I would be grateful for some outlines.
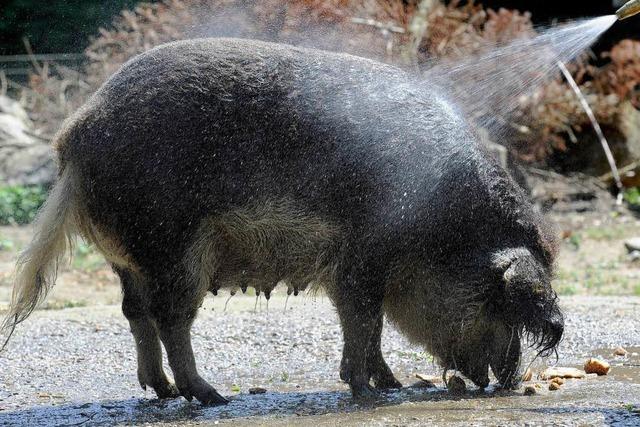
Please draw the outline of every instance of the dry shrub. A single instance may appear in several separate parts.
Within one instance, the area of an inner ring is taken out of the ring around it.
[[[40,124],[49,130],[57,127],[62,119],[128,59],[161,43],[190,37],[226,35],[257,38],[348,52],[378,59],[404,66],[425,67],[434,60],[462,58],[488,48],[505,44],[517,38],[529,38],[536,35],[529,14],[511,10],[486,10],[474,1],[462,2],[455,0],[446,5],[437,0],[202,0],[164,0],[157,3],[141,3],[133,11],[123,11],[108,29],[102,29],[86,51],[88,61],[83,74],[72,78],[40,72],[31,79],[32,101],[30,110]],[[515,147],[522,158],[529,160],[542,160],[554,150],[562,150],[582,131],[590,126],[584,111],[568,85],[559,78],[550,82],[522,103],[519,113],[515,118],[519,132],[515,137]],[[640,42],[626,41],[619,43],[607,56],[611,62],[602,68],[593,67],[586,61],[578,61],[571,69],[600,121],[607,126],[620,126],[620,102],[627,99],[636,107],[640,107],[636,86],[640,80]]]
[[[611,51],[603,54],[603,58],[609,58],[611,62],[603,67],[599,68],[590,67],[588,71],[594,78],[594,89],[597,93],[617,95],[619,99],[630,101],[634,107],[640,108],[640,93],[636,90],[640,84],[640,41],[632,40],[623,40],[613,47]]]
[[[637,130],[629,123],[637,123],[640,104],[640,94],[638,90],[640,83],[640,42],[631,40],[622,40],[608,52],[603,52],[602,57],[610,59],[609,63],[599,68],[591,64],[583,57],[570,66],[571,72],[593,111],[599,123],[607,133],[615,137],[622,134],[628,139],[637,136]],[[521,158],[530,161],[543,160],[555,150],[565,151],[570,143],[579,143],[579,134],[583,132],[591,132],[591,124],[577,97],[567,83],[559,78],[543,86],[521,109],[520,116],[525,117],[528,123],[527,133],[518,136],[517,150]]]
[[[28,87],[21,88],[21,101],[34,123],[38,132],[43,138],[50,139],[59,127],[64,119],[82,104],[94,89],[87,83],[85,74],[72,69],[53,63],[45,63],[34,66],[34,72],[29,76]]]
[[[522,119],[519,123],[523,125],[521,132],[514,136],[514,148],[521,159],[531,162],[543,160],[555,150],[565,151],[570,143],[575,143],[579,141],[578,135],[585,131],[591,131],[591,124],[582,106],[573,91],[567,83],[558,78],[546,84],[528,100],[522,104],[518,116]],[[594,92],[592,82],[586,82],[579,86],[601,126],[605,128],[615,127],[618,119],[619,100],[617,96]]]
[[[503,45],[522,38],[528,39],[536,36],[529,14],[513,10],[486,10],[470,1],[461,8],[455,0],[447,6],[440,4],[429,16],[429,33],[424,39],[419,54],[423,55],[421,61],[458,59],[466,56],[480,53],[485,49]],[[565,151],[570,144],[579,142],[581,132],[592,132],[592,125],[574,92],[558,71],[558,76],[540,87],[532,94],[519,100],[519,109],[511,118],[510,128],[516,131],[510,133],[515,154],[522,159],[531,162],[542,161],[556,150]],[[568,66],[601,126],[615,136],[622,134],[628,139],[639,135],[632,125],[639,122],[640,94],[637,89],[640,84],[640,41],[624,40],[602,55],[611,61],[601,68],[589,64],[590,56],[584,55]]]
[[[195,17],[182,0],[167,0],[160,3],[141,3],[133,11],[125,10],[113,21],[112,28],[99,30],[100,35],[94,39],[85,52],[89,62],[85,70],[88,80],[93,87],[97,87],[130,58],[163,43],[184,38],[184,29],[193,24]]]
[[[262,38],[288,43],[356,54],[393,62],[395,57],[399,55],[406,38],[406,28],[412,7],[400,1],[390,1],[368,0],[360,1],[338,0],[292,0],[286,1],[269,0],[256,3],[253,9],[257,30],[252,34]]]
[[[96,87],[129,58],[161,43],[191,37],[228,35],[264,39],[353,53],[402,65],[420,63],[445,57],[455,57],[477,52],[484,48],[507,42],[514,38],[531,36],[533,32],[529,14],[502,9],[498,11],[486,10],[472,1],[460,6],[460,0],[455,0],[446,6],[439,1],[327,0],[265,0],[257,1],[235,0],[167,0],[153,4],[142,3],[133,11],[125,11],[115,19],[110,30],[103,29],[85,52],[90,61],[86,69],[89,81]],[[420,17],[418,11],[420,3],[430,3],[421,35],[414,34],[410,29]],[[410,44],[415,42],[420,56],[407,58]]]
[[[497,12],[491,9],[485,10],[482,6],[471,1],[460,6],[460,0],[455,0],[446,5],[439,3],[428,16],[428,34],[423,39],[420,50],[425,54],[421,61],[444,58],[458,58],[477,53],[485,49],[505,44],[518,38],[529,37],[534,35],[530,14],[511,10],[501,9]]]
[[[406,6],[400,1],[389,2],[368,0],[355,2],[347,0],[263,0],[259,1],[229,0],[166,0],[160,3],[142,3],[132,11],[124,11],[114,21],[111,29],[100,29],[100,35],[88,47],[86,54],[90,62],[86,69],[90,82],[96,87],[130,58],[155,46],[167,42],[186,38],[210,36],[229,36],[250,37],[349,52],[377,58],[387,58],[388,41],[403,34],[411,6]]]
[[[86,50],[87,63],[82,73],[73,73],[71,69],[55,73],[49,72],[54,68],[60,68],[53,64],[39,64],[30,78],[29,87],[21,91],[26,105],[40,130],[51,136],[63,120],[125,62],[132,57],[163,43],[193,37],[229,35],[287,42],[302,45],[309,45],[389,60],[397,54],[411,7],[399,1],[299,0],[282,1],[278,0],[164,0],[156,3],[140,3],[133,11],[126,10],[116,17],[109,29],[102,28]]]

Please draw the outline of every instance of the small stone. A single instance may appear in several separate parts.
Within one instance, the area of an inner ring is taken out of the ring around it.
[[[559,383],[555,382],[551,382],[549,385],[549,390],[552,391],[560,390],[561,386]]]
[[[620,347],[620,346],[616,348],[613,353],[616,356],[626,356],[628,355],[628,351],[622,347]]]
[[[536,387],[532,385],[529,385],[525,387],[524,391],[524,395],[527,396],[531,396],[537,394]]]
[[[447,387],[450,393],[453,394],[460,395],[465,393],[466,391],[466,385],[463,379],[459,377],[454,375],[448,380]]]
[[[523,375],[522,380],[522,381],[526,382],[527,381],[531,381],[531,380],[533,377],[533,373],[531,369],[529,368],[528,367]]]
[[[555,383],[559,385],[563,385],[565,383],[565,379],[558,377],[556,377],[551,380],[551,383]]]
[[[608,362],[595,358],[589,358],[584,365],[584,369],[587,374],[594,373],[600,376],[607,375],[610,369],[610,365]]]
[[[628,252],[631,253],[635,251],[640,251],[640,237],[634,237],[636,238],[631,238],[625,241],[624,244]]]
[[[268,391],[264,388],[258,387],[253,387],[249,389],[249,393],[253,395],[258,394],[263,394],[267,392]]]

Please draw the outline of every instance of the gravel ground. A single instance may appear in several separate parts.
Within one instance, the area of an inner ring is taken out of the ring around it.
[[[384,328],[383,349],[388,362],[406,388],[383,396],[378,402],[361,406],[351,401],[347,386],[338,379],[341,344],[341,335],[334,310],[325,298],[305,296],[291,299],[285,312],[283,297],[277,295],[271,299],[268,312],[264,300],[254,313],[254,297],[236,296],[230,301],[227,311],[223,311],[225,296],[207,300],[194,327],[194,345],[201,372],[231,403],[225,406],[209,408],[181,399],[158,401],[152,391],[141,391],[136,379],[134,346],[125,321],[117,306],[84,307],[37,312],[18,329],[7,350],[0,355],[0,425],[109,425],[113,424],[200,425],[232,423],[236,425],[423,425],[427,424],[450,425],[532,425],[545,424],[578,425],[640,425],[640,356],[640,297],[574,297],[562,298],[567,317],[566,336],[559,351],[558,366],[580,366],[587,357],[599,354],[613,364],[610,376],[593,379],[568,381],[560,391],[550,392],[544,386],[536,396],[524,397],[520,391],[506,393],[492,389],[482,392],[470,387],[466,395],[454,398],[441,387],[430,389],[414,387],[416,373],[439,375],[440,371],[420,348],[413,347],[391,327]],[[626,358],[614,358],[612,349],[621,345],[636,353]],[[250,395],[248,389],[256,386],[268,389],[266,394]],[[557,361],[553,360],[534,362],[534,372]]]

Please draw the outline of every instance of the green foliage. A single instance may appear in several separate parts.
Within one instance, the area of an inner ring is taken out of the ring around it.
[[[623,239],[627,237],[630,231],[628,226],[622,225],[614,225],[612,226],[604,226],[592,227],[584,229],[580,234],[580,239],[587,239],[599,241],[611,241],[619,239]]]
[[[624,193],[624,197],[625,201],[629,204],[631,208],[640,209],[640,188],[638,187],[634,187],[632,188],[626,189]]]
[[[637,406],[633,404],[625,404],[624,406],[626,410],[633,413],[634,414],[640,414],[640,407]]]
[[[46,199],[47,191],[44,186],[9,186],[5,187],[0,187],[0,225],[22,224],[26,224],[32,221],[35,217],[38,210],[42,205]]]
[[[99,26],[107,26],[115,15],[123,9],[130,9],[136,4],[137,0],[112,0],[108,1],[98,0],[7,0],[0,8],[0,33],[2,37],[0,44],[0,55],[25,53],[22,37],[29,39],[36,53],[45,53],[80,52],[88,45],[89,37],[97,34]]]
[[[574,233],[568,238],[568,242],[574,250],[579,250],[582,242],[582,238],[579,233]]]
[[[44,310],[60,310],[68,308],[72,308],[83,307],[87,306],[86,301],[66,300],[58,301],[47,302],[43,307]]]
[[[95,271],[101,268],[106,264],[103,256],[99,252],[95,250],[95,247],[82,242],[76,246],[74,253],[72,264],[73,268],[84,271],[89,272]]]
[[[13,241],[0,235],[0,251],[7,251],[13,249],[14,245]]]
[[[561,295],[568,296],[575,295],[578,293],[578,289],[572,284],[564,284],[562,285],[556,286],[556,292]]]

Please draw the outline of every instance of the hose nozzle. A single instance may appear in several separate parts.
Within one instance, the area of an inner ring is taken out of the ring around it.
[[[630,17],[640,13],[640,0],[630,0],[619,9],[615,12],[618,20],[622,20]]]

